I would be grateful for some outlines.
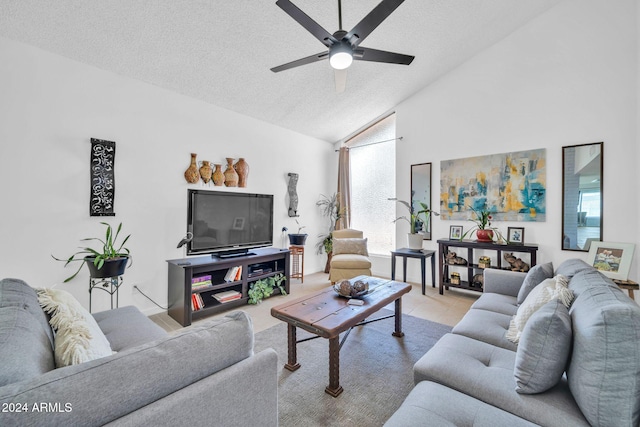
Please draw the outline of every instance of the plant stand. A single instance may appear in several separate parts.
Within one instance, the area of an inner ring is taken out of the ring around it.
[[[119,304],[118,295],[118,291],[123,282],[122,276],[113,276],[115,277],[99,278],[95,278],[91,277],[89,280],[89,292],[90,296],[89,307],[90,314],[92,310],[92,292],[95,288],[106,292],[110,295],[111,309],[114,309],[114,294],[115,296],[115,308],[118,308]]]
[[[304,246],[298,245],[293,245],[289,248],[291,255],[291,268],[290,279],[300,279],[302,284],[304,281]]]

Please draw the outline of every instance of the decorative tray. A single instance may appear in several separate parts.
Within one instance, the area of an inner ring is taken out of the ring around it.
[[[348,280],[344,280],[340,282],[333,285],[333,290],[340,296],[346,298],[353,298],[360,299],[367,295],[370,291],[368,282],[366,282],[359,280],[355,281],[353,284]]]

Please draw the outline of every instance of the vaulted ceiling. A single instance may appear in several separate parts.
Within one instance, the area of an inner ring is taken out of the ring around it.
[[[275,4],[275,0],[171,0],[0,0],[0,36],[26,43],[75,60],[184,94],[227,109],[330,142],[341,140],[483,50],[505,37],[562,0],[407,0],[363,42],[362,46],[413,55],[417,58],[409,66],[357,61],[349,68],[345,93],[335,93],[334,74],[326,60],[275,74],[269,68],[326,50],[324,46]],[[338,0],[291,0],[303,11],[331,33],[338,29]],[[343,28],[348,31],[373,9],[381,0],[343,0]]]

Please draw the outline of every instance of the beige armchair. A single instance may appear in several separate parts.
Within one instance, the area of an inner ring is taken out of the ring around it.
[[[330,269],[329,280],[334,283],[361,275],[371,275],[371,262],[368,256],[367,245],[367,239],[363,238],[363,232],[358,230],[348,229],[336,230],[332,232],[333,240],[333,253],[330,264]]]

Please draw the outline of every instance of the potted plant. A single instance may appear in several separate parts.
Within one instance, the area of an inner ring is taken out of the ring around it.
[[[471,206],[469,206],[475,216],[475,218],[468,219],[476,224],[469,230],[463,234],[462,238],[475,231],[477,242],[490,242],[494,241],[494,238],[501,241],[502,237],[497,228],[491,227],[492,213],[487,209],[486,204],[481,209],[477,209]]]
[[[439,213],[430,209],[424,202],[417,202],[420,206],[419,210],[415,209],[413,205],[405,201],[394,198],[389,198],[388,200],[395,201],[405,206],[409,212],[409,216],[402,216],[395,219],[394,223],[401,219],[407,221],[410,225],[410,233],[408,233],[408,243],[409,249],[418,250],[422,249],[423,236],[419,232],[422,228],[423,224],[428,224],[431,213],[439,217]],[[424,215],[424,221],[420,219],[420,215]]]
[[[301,233],[302,229],[306,227],[307,226],[300,226],[300,225],[297,219],[295,219],[295,221],[298,226],[298,232],[296,233],[292,233],[288,234],[288,237],[291,245],[299,245],[303,246],[305,244],[307,236],[309,236],[305,233]]]
[[[286,291],[282,283],[287,278],[282,274],[276,274],[276,275],[260,279],[252,283],[248,291],[249,300],[248,301],[249,304],[260,304],[264,298],[267,298],[274,293],[275,288],[279,289],[282,295],[287,295]]]
[[[117,241],[122,227],[122,223],[120,223],[114,235],[111,225],[104,222],[100,223],[106,227],[104,239],[98,238],[85,238],[80,241],[97,241],[103,246],[98,250],[88,247],[84,247],[79,251],[75,253],[65,260],[57,258],[52,255],[54,259],[65,262],[65,267],[72,262],[80,261],[86,263],[92,278],[106,278],[119,276],[123,274],[131,257],[129,249],[124,246],[131,235],[127,235],[118,245]],[[82,268],[82,263],[76,272],[71,276],[64,280],[65,283],[75,278]]]
[[[324,251],[327,255],[327,260],[324,272],[329,274],[330,267],[330,263],[332,256],[332,233],[336,228],[338,222],[344,214],[344,210],[340,208],[339,197],[339,193],[334,193],[331,197],[321,195],[321,199],[316,202],[316,205],[321,208],[322,215],[330,219],[329,231],[318,235],[319,240],[316,244],[316,253],[320,254]]]

